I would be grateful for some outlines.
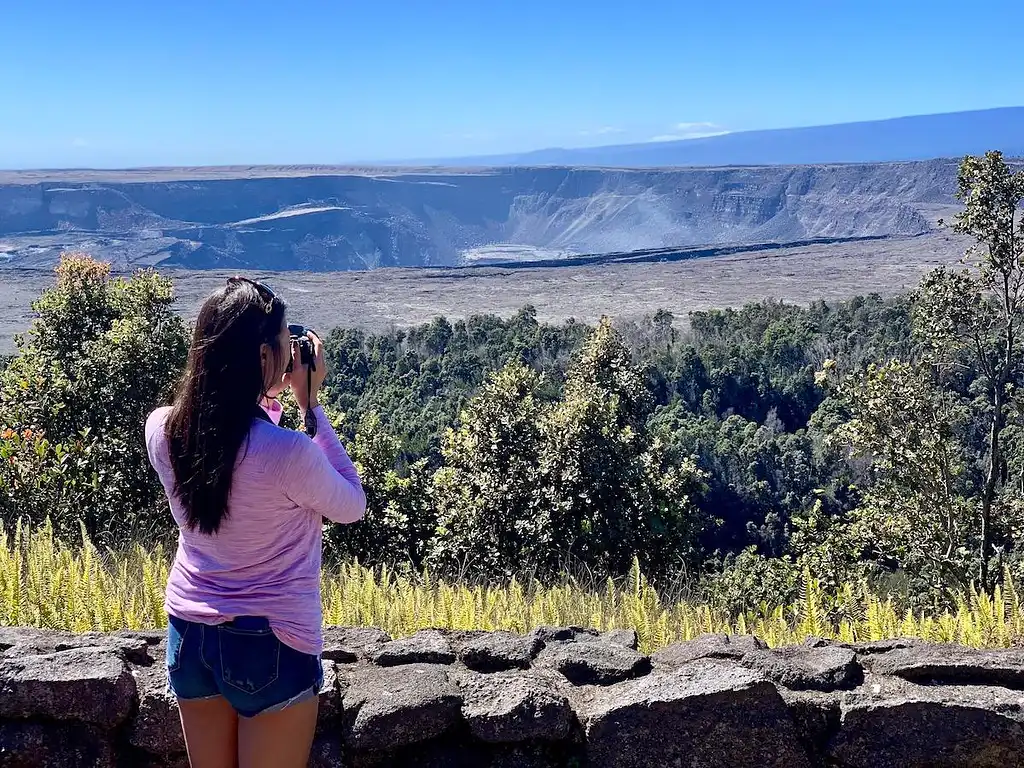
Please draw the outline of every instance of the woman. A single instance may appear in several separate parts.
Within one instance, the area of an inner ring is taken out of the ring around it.
[[[317,718],[318,696],[322,684],[320,571],[322,518],[343,524],[358,521],[365,512],[365,496],[355,469],[316,399],[326,374],[321,340],[311,333],[316,364],[306,367],[290,338],[283,302],[261,283],[236,277],[204,303],[197,321],[185,375],[171,407],[157,409],[148,419],[145,432],[150,460],[164,487],[180,535],[164,599],[169,622],[167,658],[169,685],[178,700],[189,759],[193,768],[297,768],[307,764]],[[290,385],[301,412],[316,417],[315,437],[278,427],[282,411],[276,397]]]

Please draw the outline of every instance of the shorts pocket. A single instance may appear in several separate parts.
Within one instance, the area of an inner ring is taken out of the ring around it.
[[[254,694],[266,688],[277,681],[279,674],[281,643],[270,629],[260,630],[247,630],[222,626],[218,630],[221,675],[224,683],[246,694]]]
[[[191,625],[187,622],[181,622],[170,620],[168,626],[167,652],[166,656],[167,670],[172,673],[178,671],[182,664],[184,643]]]

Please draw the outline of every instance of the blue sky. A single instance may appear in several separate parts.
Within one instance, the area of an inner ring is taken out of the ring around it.
[[[162,164],[319,163],[471,155],[559,146],[586,146],[735,130],[796,126],[1024,104],[1020,0],[930,0],[770,0],[612,2],[608,0],[358,0],[271,2],[259,0],[0,0],[0,167],[113,167]]]

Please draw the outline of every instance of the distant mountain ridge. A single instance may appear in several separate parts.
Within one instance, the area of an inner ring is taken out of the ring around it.
[[[572,149],[554,148],[518,153],[426,161],[430,164],[459,167],[476,166],[501,166],[676,167],[694,167],[752,165],[803,165],[907,161],[940,158],[955,158],[997,149],[1009,157],[1024,157],[1024,106],[907,117],[819,126],[736,132],[702,138]]]

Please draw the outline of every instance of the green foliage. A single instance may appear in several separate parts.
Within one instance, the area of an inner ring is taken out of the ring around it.
[[[367,498],[367,510],[363,520],[351,525],[326,527],[326,546],[329,557],[336,561],[355,558],[368,563],[403,563],[419,567],[426,557],[428,544],[436,526],[436,519],[430,493],[430,473],[424,459],[403,467],[401,463],[399,441],[388,432],[379,418],[371,414],[359,426],[352,452]]]
[[[52,443],[40,434],[26,428],[21,432],[6,427],[0,433],[0,514],[3,520],[9,523],[19,518],[38,521],[54,515],[61,525],[62,533],[72,533],[77,527],[76,514],[84,514],[88,519],[92,500],[97,492],[98,472],[92,459],[94,444],[92,440],[77,439],[64,443]]]
[[[543,449],[540,422],[546,407],[539,397],[540,377],[520,362],[513,362],[491,376],[460,416],[459,425],[447,433],[442,450],[443,465],[434,478],[435,503],[440,517],[430,560],[441,571],[461,573],[474,579],[505,578],[540,567],[546,550],[551,547],[550,511],[541,493],[540,459]]]
[[[978,242],[964,270],[935,270],[912,296],[886,300],[876,295],[800,308],[771,300],[736,309],[693,313],[685,325],[665,311],[636,322],[544,325],[530,306],[509,318],[479,316],[375,334],[340,328],[327,335],[328,380],[321,400],[357,462],[369,500],[364,522],[325,528],[328,559],[421,569],[487,584],[531,573],[550,581],[582,571],[595,581],[626,576],[629,599],[645,606],[657,597],[640,574],[682,590],[702,589],[708,601],[743,626],[782,627],[781,605],[799,605],[796,633],[832,628],[839,637],[900,631],[879,592],[899,591],[906,607],[953,603],[974,587],[979,607],[1002,572],[1024,574],[1024,446],[1021,335],[1024,235],[1018,212],[1024,193],[1024,175],[993,153],[962,163],[958,190],[965,207],[953,226]],[[88,534],[102,542],[160,532],[170,524],[141,445],[141,423],[176,376],[185,354],[184,327],[171,310],[170,284],[152,273],[112,280],[104,266],[76,256],[63,261],[56,285],[36,302],[38,319],[0,375],[0,510],[6,523],[23,514],[38,522],[52,512],[58,536],[75,535],[72,511],[84,514]],[[645,631],[653,638],[668,636],[664,612]],[[700,624],[699,614],[675,616],[689,632]],[[950,634],[920,619],[924,634]],[[281,425],[298,426],[290,413]]]
[[[792,590],[789,575],[783,577],[784,588],[767,594],[795,594],[792,603],[759,605],[749,610],[728,612],[719,604],[665,600],[635,566],[619,584],[610,580],[600,589],[589,589],[572,582],[552,585],[512,580],[491,586],[469,585],[351,563],[325,570],[322,576],[323,613],[326,624],[377,627],[398,638],[428,627],[525,632],[539,625],[590,626],[601,631],[636,628],[641,652],[651,653],[670,643],[692,639],[707,632],[754,633],[773,647],[798,643],[811,635],[851,642],[915,636],[928,641],[1001,648],[1020,645],[1024,632],[1024,610],[1012,576],[990,596],[973,590],[957,595],[950,610],[908,611],[890,598],[882,598],[858,585],[847,585],[836,595],[829,595],[809,573],[797,574],[799,589]],[[99,551],[85,535],[70,546],[56,538],[49,526],[0,528],[0,625],[28,625],[74,631],[160,628],[167,625],[162,599],[169,570],[169,555],[159,547]],[[746,570],[755,577],[738,579],[735,593],[745,605],[744,589],[761,590],[780,567],[764,561]]]
[[[797,564],[807,572],[822,575],[818,582],[830,594],[838,594],[846,585],[878,580],[878,562],[865,558],[868,553],[863,541],[859,541],[853,534],[852,517],[849,511],[829,511],[824,498],[819,498],[807,509],[795,514],[792,519],[792,528],[789,547],[796,557]]]
[[[801,569],[788,557],[768,557],[758,554],[755,547],[748,547],[737,554],[728,556],[719,571],[705,581],[703,588],[709,599],[733,616],[754,612],[767,612],[771,607],[791,604],[798,597],[801,580]]]
[[[159,509],[160,487],[149,470],[141,428],[150,410],[167,395],[184,362],[187,344],[184,323],[172,310],[171,281],[150,272],[141,272],[130,278],[111,278],[108,266],[79,255],[67,255],[58,266],[56,283],[33,304],[37,316],[27,336],[18,340],[17,354],[0,376],[0,427],[41,436],[32,449],[9,441],[3,450],[18,456],[0,475],[0,509],[6,522],[26,513],[41,522],[41,510],[48,510],[59,529],[77,528],[77,519],[84,514],[88,535],[103,541],[167,529],[166,514]],[[28,479],[33,474],[52,479],[49,501],[41,501]]]
[[[648,426],[653,404],[642,373],[633,365],[629,351],[606,319],[601,321],[567,375],[564,397],[545,417],[541,425],[544,447],[540,465],[546,503],[550,505],[552,554],[568,552],[575,558],[609,573],[623,573],[636,555],[647,572],[660,573],[670,566],[691,562],[703,519],[694,499],[703,489],[703,476],[689,458],[676,455]]]
[[[570,562],[604,573],[624,573],[637,556],[649,572],[662,573],[668,566],[691,561],[702,520],[693,499],[702,489],[702,476],[690,460],[674,455],[647,426],[652,404],[644,378],[610,324],[604,321],[593,333],[567,375],[562,398],[548,405],[539,396],[543,380],[521,363],[510,364],[495,375],[465,409],[458,428],[449,432],[443,450],[444,464],[435,477],[435,499],[440,514],[432,560],[439,566],[478,578],[507,576],[524,570],[552,574]]]
[[[892,362],[871,366],[866,373],[852,376],[841,385],[841,394],[853,417],[834,434],[871,461],[875,481],[866,491],[852,530],[878,557],[889,558],[933,589],[978,585],[984,590],[991,589],[991,560],[1014,544],[1008,533],[1018,524],[1024,504],[1020,486],[1006,481],[1012,473],[1010,459],[1019,459],[1020,406],[1017,400],[1022,377],[1021,328],[1024,323],[1024,224],[1018,213],[1024,197],[1024,171],[1012,172],[998,151],[979,157],[966,157],[959,168],[958,195],[965,207],[956,217],[952,228],[977,240],[962,271],[938,269],[926,276],[914,297],[913,332],[921,357],[912,363]]]
[[[491,315],[475,316],[452,323],[441,317],[422,327],[373,335],[350,329],[335,329],[325,340],[330,377],[324,399],[346,414],[346,426],[357,425],[366,415],[377,414],[389,431],[399,439],[403,458],[411,462],[425,457],[433,468],[439,466],[445,431],[454,425],[469,398],[478,390],[489,374],[514,361],[551,374],[548,384],[557,390],[546,395],[555,396],[570,354],[589,329],[572,321],[558,327],[539,324],[533,307],[526,307],[507,321]]]
[[[866,489],[861,506],[855,512],[851,535],[866,552],[926,579],[930,588],[967,588],[971,571],[978,558],[976,504],[971,498],[962,439],[968,414],[957,398],[935,386],[927,372],[895,360],[885,365],[871,365],[867,371],[844,380],[840,393],[852,417],[832,435],[832,439],[850,444],[857,454],[871,458],[874,482]]]

